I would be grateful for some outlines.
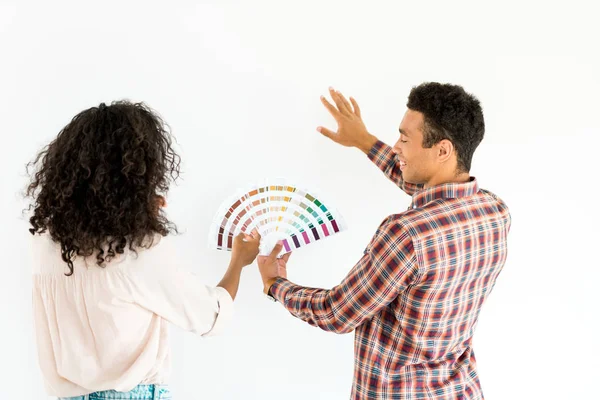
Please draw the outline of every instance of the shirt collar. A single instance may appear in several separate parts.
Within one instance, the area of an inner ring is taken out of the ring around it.
[[[442,199],[460,198],[474,195],[479,191],[479,187],[475,177],[470,177],[470,181],[463,183],[449,183],[443,184],[420,190],[413,194],[410,208],[419,208],[432,201]]]

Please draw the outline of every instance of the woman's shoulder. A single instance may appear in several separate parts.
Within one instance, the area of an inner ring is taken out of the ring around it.
[[[30,236],[29,241],[30,250],[29,254],[32,267],[33,274],[41,274],[55,272],[59,267],[61,263],[67,265],[62,261],[61,245],[53,239],[49,233],[36,233]]]

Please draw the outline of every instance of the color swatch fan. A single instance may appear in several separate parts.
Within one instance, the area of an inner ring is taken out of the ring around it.
[[[346,225],[340,214],[334,209],[323,202],[321,197],[314,193],[282,181],[272,181],[256,185],[246,190],[242,190],[224,202],[217,213],[213,222],[209,236],[209,247],[220,250],[232,250],[233,238],[241,232],[249,233],[256,228],[261,236],[260,255],[268,255],[279,240],[283,241],[283,249],[280,255],[284,254],[347,229]]]

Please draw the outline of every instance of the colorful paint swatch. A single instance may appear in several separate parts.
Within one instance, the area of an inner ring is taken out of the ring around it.
[[[241,232],[250,232],[254,229],[258,230],[261,236],[261,255],[268,255],[279,239],[282,241],[284,248],[281,255],[338,233],[346,229],[346,225],[340,213],[331,207],[326,205],[322,198],[314,193],[283,181],[274,181],[255,185],[232,196],[223,203],[215,215],[209,236],[209,247],[221,250],[232,250],[233,238]]]

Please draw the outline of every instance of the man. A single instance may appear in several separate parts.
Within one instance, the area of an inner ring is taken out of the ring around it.
[[[351,104],[339,91],[329,89],[335,106],[322,97],[322,102],[337,121],[337,133],[319,126],[321,133],[340,145],[359,148],[394,182],[413,198],[408,211],[388,216],[380,225],[360,260],[340,284],[329,290],[309,288],[296,285],[286,279],[286,265],[290,253],[278,259],[281,246],[276,246],[271,255],[258,260],[265,293],[282,303],[292,315],[322,329],[339,333],[355,332],[355,363],[352,399],[483,399],[472,348],[472,338],[481,306],[491,291],[506,259],[508,233],[511,220],[507,206],[494,194],[479,188],[477,180],[469,174],[473,152],[484,136],[484,120],[479,101],[459,86],[435,83],[426,83],[412,89],[408,99],[407,110],[400,125],[400,138],[392,149],[366,130],[357,102],[350,97]]]

